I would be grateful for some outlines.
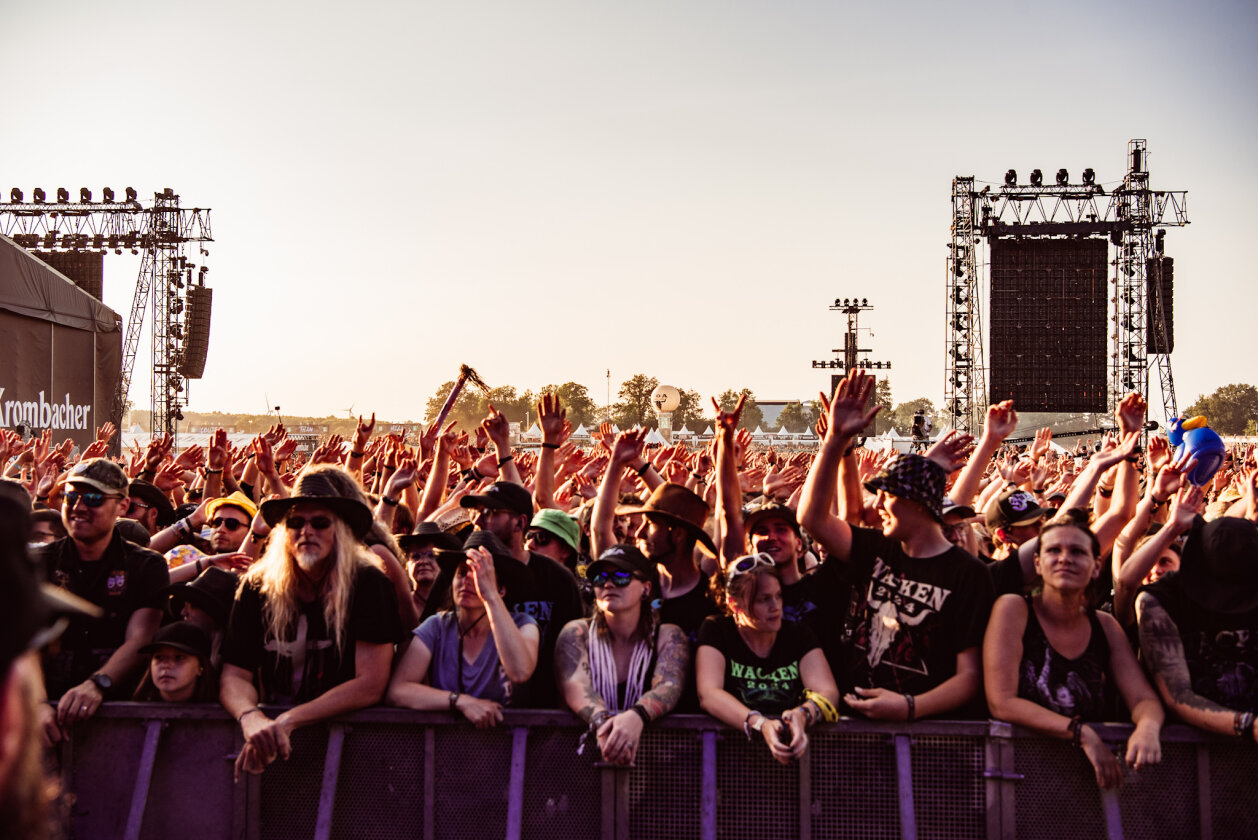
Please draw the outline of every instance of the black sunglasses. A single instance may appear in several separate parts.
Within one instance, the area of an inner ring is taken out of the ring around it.
[[[549,545],[555,539],[554,535],[547,531],[539,529],[532,529],[526,533],[526,538],[531,541],[542,547]]]
[[[229,532],[233,532],[240,528],[247,527],[247,523],[237,520],[219,517],[214,519],[209,522],[210,528],[217,528],[221,527]]]
[[[65,505],[72,508],[81,500],[86,507],[95,509],[101,507],[104,503],[106,499],[119,499],[123,497],[117,495],[107,494],[96,491],[82,492],[70,491],[66,491],[63,496]]]
[[[330,528],[333,520],[329,517],[320,515],[308,519],[301,516],[290,516],[285,521],[286,528],[293,533],[301,531],[304,526],[308,524],[315,530],[321,531]]]
[[[595,587],[610,585],[616,588],[623,588],[628,586],[636,577],[633,573],[622,569],[609,570],[603,569],[589,576],[590,583]]]

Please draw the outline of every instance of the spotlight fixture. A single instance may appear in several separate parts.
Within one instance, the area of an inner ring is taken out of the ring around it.
[[[125,191],[126,199],[127,203],[135,203],[138,199],[138,194],[135,189],[131,187],[127,187]]]
[[[1069,184],[1069,176],[1068,171],[1064,168],[1060,168],[1056,175],[1056,183],[1063,186]]]
[[[57,203],[69,203],[69,194],[68,190],[60,186],[57,190]]]
[[[1043,180],[1042,171],[1038,168],[1033,170],[1030,176],[1030,182],[1032,185],[1037,187],[1042,186]]]
[[[33,199],[34,203],[41,204],[45,202],[46,198],[46,193],[42,188],[36,187],[33,192]]]
[[[1095,181],[1095,173],[1093,169],[1089,167],[1084,170],[1082,176],[1083,183],[1086,185],[1092,185]]]
[[[83,186],[80,190],[80,203],[90,203],[92,200],[92,195],[91,190]]]
[[[107,203],[115,202],[115,195],[113,189],[110,187],[105,187],[102,191],[102,200]]]
[[[1005,174],[1005,185],[1011,187],[1017,185],[1017,171],[1011,168]]]
[[[12,203],[21,203],[23,200],[23,192],[18,188],[15,187],[11,189],[10,198]]]

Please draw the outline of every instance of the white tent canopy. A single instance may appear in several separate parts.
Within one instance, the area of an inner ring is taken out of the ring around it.
[[[590,437],[590,434],[583,423],[578,425],[577,429],[572,432],[571,437],[578,439],[586,439]]]
[[[528,430],[522,433],[521,437],[529,439],[542,438],[543,434],[535,421]]]
[[[659,433],[658,429],[653,428],[648,433],[643,442],[647,445],[667,445],[668,441]]]

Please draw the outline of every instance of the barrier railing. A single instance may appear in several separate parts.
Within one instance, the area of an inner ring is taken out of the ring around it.
[[[673,716],[647,727],[634,768],[615,768],[597,761],[597,750],[576,756],[580,721],[564,712],[509,711],[500,727],[479,731],[444,714],[377,708],[293,733],[293,757],[233,785],[232,765],[241,743],[238,725],[217,706],[108,703],[91,722],[79,725],[61,751],[63,782],[73,796],[72,831],[76,838],[211,840],[490,838],[559,840],[832,838],[1219,838],[1258,836],[1258,751],[1253,745],[1205,735],[1179,725],[1164,729],[1162,764],[1127,775],[1120,791],[1100,793],[1084,754],[1068,742],[1038,737],[999,722],[922,722],[895,726],[848,719],[812,730],[806,757],[787,767],[773,761],[764,747],[704,716]],[[1119,751],[1131,727],[1101,726],[1102,736]]]

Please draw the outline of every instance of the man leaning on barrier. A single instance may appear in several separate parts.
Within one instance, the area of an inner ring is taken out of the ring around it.
[[[403,635],[394,590],[361,541],[372,524],[372,512],[360,501],[339,496],[335,485],[324,473],[338,467],[317,467],[299,477],[291,497],[267,500],[260,513],[275,530],[264,554],[245,575],[237,593],[224,645],[220,700],[227,711],[241,723],[245,744],[236,761],[236,779],[241,770],[257,774],[278,758],[290,757],[290,734],[295,729],[379,702],[387,685],[394,643]],[[272,720],[258,702],[292,706]]]

